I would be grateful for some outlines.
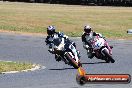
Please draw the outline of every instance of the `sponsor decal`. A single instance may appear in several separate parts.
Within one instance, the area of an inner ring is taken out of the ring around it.
[[[127,84],[131,82],[131,76],[128,74],[86,74],[85,70],[84,69],[80,67],[79,69],[78,67],[78,73],[76,77],[76,79],[77,83],[82,85],[88,83],[102,83],[100,84],[107,83],[122,84]]]

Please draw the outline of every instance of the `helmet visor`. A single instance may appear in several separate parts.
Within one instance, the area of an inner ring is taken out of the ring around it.
[[[52,31],[48,30],[47,29],[47,34],[50,35],[54,34],[53,33]]]
[[[83,30],[87,33],[90,33],[91,32],[91,28],[87,29],[85,29]]]

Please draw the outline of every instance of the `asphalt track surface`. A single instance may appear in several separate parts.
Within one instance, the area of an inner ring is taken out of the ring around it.
[[[83,86],[78,85],[76,82],[76,76],[77,70],[72,67],[65,64],[61,61],[62,62],[56,62],[54,58],[54,55],[52,55],[46,50],[48,49],[45,44],[45,37],[29,36],[17,35],[13,35],[4,33],[0,33],[0,60],[15,61],[27,62],[36,63],[46,67],[45,69],[42,69],[30,72],[24,72],[12,74],[0,74],[0,88],[132,88],[132,83],[126,84],[87,84]],[[128,74],[132,75],[132,41],[130,40],[108,40],[109,44],[114,46],[113,51],[113,56],[116,62],[114,63],[105,63],[104,61],[96,59],[97,58],[89,59],[87,57],[86,52],[83,48],[82,46],[81,39],[79,38],[70,38],[77,43],[77,49],[80,50],[81,54],[81,60],[83,64],[83,68],[85,69],[88,74]]]

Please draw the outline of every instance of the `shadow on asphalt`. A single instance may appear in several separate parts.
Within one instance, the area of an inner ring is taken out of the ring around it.
[[[67,70],[76,69],[74,68],[61,68],[57,69],[48,69],[51,70]]]
[[[84,64],[102,64],[107,62],[95,62],[93,63],[81,63]]]

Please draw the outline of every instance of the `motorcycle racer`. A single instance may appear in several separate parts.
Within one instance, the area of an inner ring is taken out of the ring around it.
[[[49,46],[49,50],[48,50],[50,53],[55,54],[55,59],[56,59],[56,61],[60,61],[61,59],[58,54],[58,55],[54,52],[54,42],[53,42],[55,39],[57,39],[57,38],[63,38],[65,42],[64,43],[67,41],[68,42],[72,44],[76,48],[76,45],[75,42],[72,41],[70,40],[67,35],[64,35],[63,33],[54,31],[56,30],[55,27],[51,25],[51,26],[49,26],[47,27],[47,33],[48,35],[45,41],[47,46],[48,45]],[[80,54],[78,53],[78,54]],[[64,44],[63,44],[64,45]],[[79,52],[79,51],[78,52]],[[79,56],[80,56],[80,55]]]
[[[95,56],[94,55],[92,48],[91,42],[94,38],[96,36],[103,38],[104,38],[102,35],[102,34],[94,32],[91,27],[92,26],[87,25],[83,27],[85,28],[83,29],[84,31],[83,35],[81,36],[83,44],[84,49],[88,50],[87,55],[89,56],[87,57],[91,59]],[[108,45],[108,43],[106,43],[106,45],[110,51],[110,54],[111,52],[112,54],[111,49]]]

